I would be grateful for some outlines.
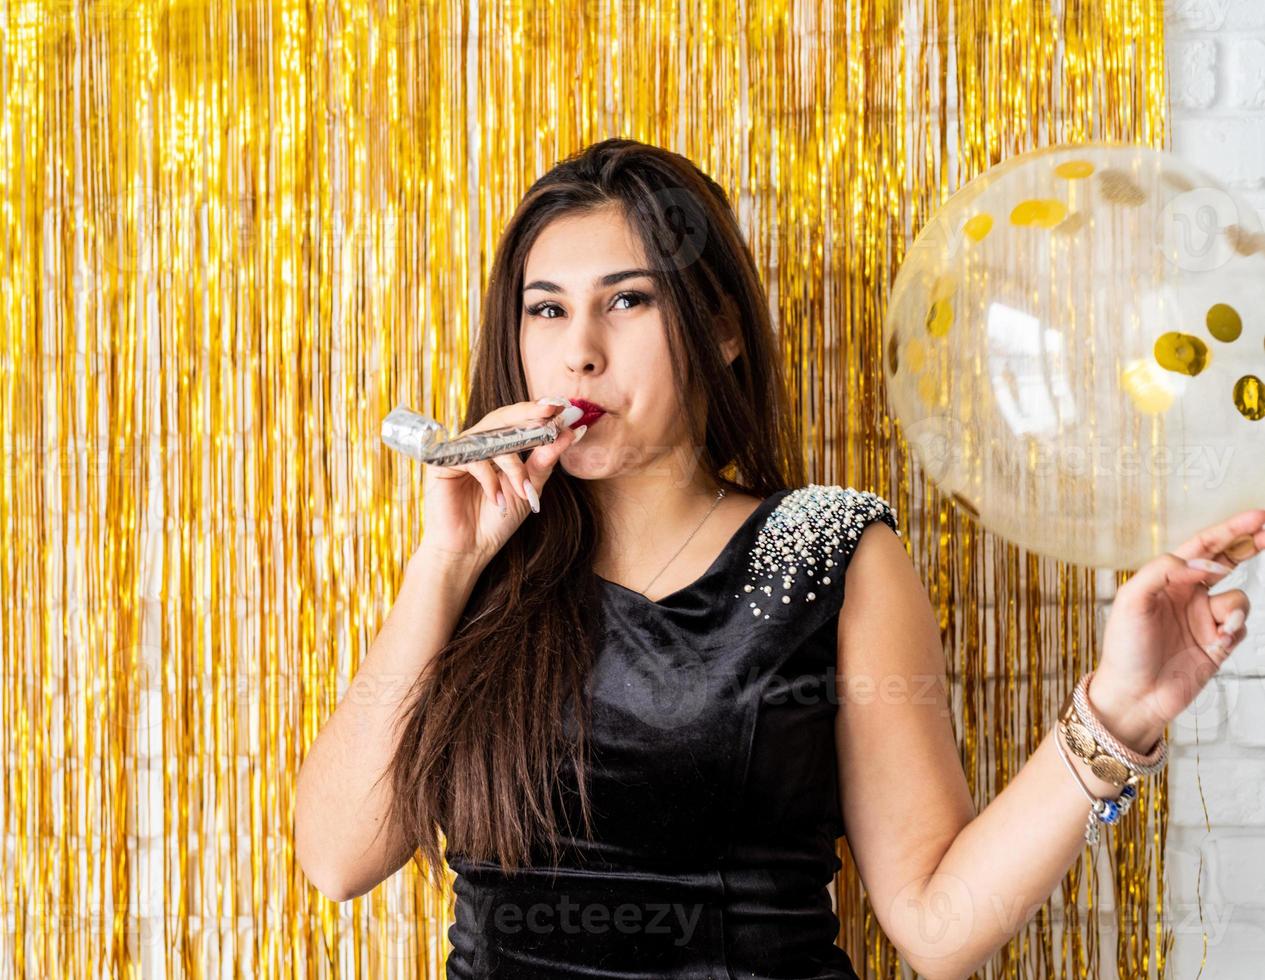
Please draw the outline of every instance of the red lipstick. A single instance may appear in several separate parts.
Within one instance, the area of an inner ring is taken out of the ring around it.
[[[606,413],[605,407],[581,398],[568,398],[571,404],[583,410],[583,415],[570,427],[577,428],[582,425],[590,425]]]

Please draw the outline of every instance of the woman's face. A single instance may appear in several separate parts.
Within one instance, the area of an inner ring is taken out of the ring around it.
[[[526,262],[520,319],[520,348],[530,399],[551,396],[586,399],[607,409],[588,429],[581,444],[570,446],[560,457],[560,465],[572,476],[592,480],[648,470],[689,443],[689,427],[674,387],[660,292],[656,279],[642,271],[646,265],[640,241],[617,207],[558,219],[546,227],[534,243]],[[663,470],[661,476],[679,474],[680,461],[670,470]]]

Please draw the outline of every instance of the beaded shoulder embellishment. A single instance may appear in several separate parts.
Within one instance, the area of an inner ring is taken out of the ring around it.
[[[747,579],[736,599],[747,599],[753,618],[770,619],[768,610],[793,603],[793,595],[806,586],[802,601],[813,602],[830,588],[842,588],[842,573],[836,570],[837,558],[846,561],[864,527],[876,518],[887,520],[895,530],[899,530],[895,512],[885,499],[873,493],[835,485],[811,484],[791,491],[764,520],[748,558]]]

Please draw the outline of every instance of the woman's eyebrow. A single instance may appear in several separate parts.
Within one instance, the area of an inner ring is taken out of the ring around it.
[[[610,286],[627,279],[642,276],[655,278],[657,274],[653,270],[643,269],[632,269],[608,274],[597,279],[593,283],[593,288],[601,288]],[[557,284],[546,280],[535,280],[523,287],[523,292],[533,289],[538,289],[552,293],[565,293],[564,289]]]

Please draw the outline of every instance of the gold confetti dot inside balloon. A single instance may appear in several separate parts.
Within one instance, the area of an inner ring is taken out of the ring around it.
[[[927,317],[926,324],[928,333],[936,337],[944,337],[952,326],[953,318],[951,303],[947,298],[933,303]]]
[[[1236,407],[1242,416],[1249,421],[1258,421],[1265,417],[1265,385],[1260,378],[1253,375],[1245,375],[1237,381],[1233,390],[1233,399]]]
[[[938,390],[935,379],[929,375],[923,375],[919,377],[917,388],[919,398],[925,405],[932,408],[937,407],[939,401]]]
[[[1021,203],[1014,208],[1011,213],[1010,218],[1011,223],[1018,226],[1025,226],[1032,223],[1040,206],[1040,202],[1035,200],[1029,200]]]
[[[958,278],[952,273],[943,273],[937,277],[932,286],[929,299],[934,303],[950,298],[954,295],[958,287]]]
[[[904,361],[908,369],[916,374],[921,373],[926,363],[927,353],[926,346],[917,336],[909,340],[905,347]]]
[[[992,229],[994,221],[992,215],[987,213],[981,213],[975,215],[966,221],[963,227],[964,233],[975,242],[982,241]]]
[[[1161,179],[1171,187],[1176,190],[1183,193],[1194,189],[1194,185],[1188,178],[1181,174],[1166,169],[1161,175]]]
[[[887,346],[887,368],[889,375],[895,375],[899,368],[899,339],[894,332],[889,338]]]
[[[1242,331],[1242,321],[1240,316],[1234,308],[1225,303],[1219,303],[1212,306],[1208,311],[1206,318],[1207,328],[1214,338],[1223,342],[1232,342],[1238,339]]]
[[[1057,199],[1035,199],[1022,202],[1013,209],[1010,220],[1015,226],[1028,226],[1033,225],[1044,228],[1053,228],[1065,219],[1068,213],[1067,205]]]
[[[1056,234],[1064,236],[1071,236],[1083,228],[1088,222],[1088,215],[1082,211],[1078,211],[1071,214],[1054,229]]]
[[[1082,179],[1091,175],[1095,169],[1093,164],[1088,161],[1076,160],[1064,162],[1056,167],[1055,172],[1056,176],[1066,179]]]
[[[1224,231],[1225,236],[1237,253],[1244,256],[1249,256],[1265,250],[1265,233],[1251,233],[1236,224],[1227,227]]]
[[[1163,414],[1173,405],[1174,393],[1159,367],[1150,361],[1136,360],[1122,370],[1121,386],[1129,396],[1135,408],[1142,414],[1153,415]]]
[[[1130,175],[1120,170],[1109,169],[1098,172],[1099,188],[1104,200],[1110,203],[1123,206],[1136,207],[1145,202],[1146,195]]]
[[[1202,340],[1195,336],[1179,332],[1167,332],[1157,339],[1154,346],[1154,356],[1160,366],[1172,372],[1193,376],[1198,375],[1206,366],[1208,358],[1208,349]]]
[[[1057,200],[1049,200],[1044,202],[1045,206],[1038,215],[1035,223],[1039,226],[1045,228],[1053,228],[1065,220],[1068,214],[1068,208],[1064,202]]]

